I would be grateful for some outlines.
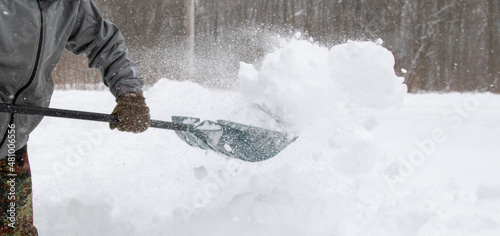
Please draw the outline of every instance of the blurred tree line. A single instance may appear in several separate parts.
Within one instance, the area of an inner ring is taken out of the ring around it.
[[[411,92],[428,91],[485,91],[500,92],[500,0],[494,0],[345,0],[195,0],[195,43],[194,74],[191,79],[207,86],[230,88],[236,87],[239,61],[258,64],[260,59],[279,44],[276,34],[287,37],[299,31],[320,44],[328,47],[350,40],[368,40],[383,39],[383,45],[393,52],[396,60],[395,71],[400,76],[404,76]],[[187,14],[186,6],[189,0],[94,0],[105,17],[119,26],[126,38],[131,58],[139,64],[142,74],[151,85],[162,77],[181,80],[187,79],[189,69],[187,61]],[[83,81],[87,84],[98,84],[100,80],[97,72],[86,70],[83,57],[76,57],[65,54],[53,75],[59,87],[80,88],[76,81]],[[84,88],[93,86],[79,85]]]

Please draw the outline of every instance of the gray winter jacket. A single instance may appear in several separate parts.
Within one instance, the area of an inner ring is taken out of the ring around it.
[[[89,61],[89,66],[100,70],[104,78],[104,82],[110,89],[113,95],[117,96],[130,92],[140,92],[144,81],[136,76],[136,70],[133,64],[126,54],[127,50],[123,37],[116,26],[103,19],[91,0],[0,0],[0,102],[4,103],[48,107],[54,88],[51,73],[65,48],[76,54],[86,53]],[[42,119],[40,116],[0,113],[0,158],[7,156],[9,150],[18,149],[25,145],[29,135]]]

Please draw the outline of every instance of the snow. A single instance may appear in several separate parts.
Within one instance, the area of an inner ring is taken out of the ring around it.
[[[407,89],[403,82],[403,78],[397,77],[394,71],[394,57],[388,50],[372,42],[358,42],[350,41],[345,44],[338,45],[330,49],[316,45],[304,40],[292,40],[265,58],[261,70],[257,71],[254,66],[242,63],[239,75],[241,92],[246,98],[272,114],[274,118],[286,124],[288,128],[294,131],[300,131],[316,117],[320,117],[340,103],[348,102],[356,107],[381,108],[399,107],[402,103]]]
[[[274,158],[260,163],[247,163],[189,146],[168,130],[150,129],[140,135],[110,131],[106,124],[96,122],[46,118],[30,137],[29,149],[33,178],[35,221],[41,235],[363,235],[496,235],[500,230],[500,162],[498,158],[500,131],[500,96],[489,94],[429,94],[407,95],[402,80],[393,73],[394,59],[391,53],[379,44],[368,42],[350,42],[327,49],[310,42],[295,39],[282,44],[280,48],[266,57],[260,66],[240,64],[240,91],[213,90],[188,82],[177,82],[163,79],[145,93],[153,119],[169,120],[173,114],[210,120],[225,120],[294,133],[300,137]],[[114,98],[106,91],[56,91],[50,107],[108,113],[114,108]]]

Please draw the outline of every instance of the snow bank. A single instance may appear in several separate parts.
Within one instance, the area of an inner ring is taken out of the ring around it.
[[[169,120],[171,115],[182,115],[214,120],[222,119],[274,129],[291,130],[300,135],[298,139],[273,159],[258,163],[247,163],[191,147],[180,140],[170,131],[152,129],[137,135],[108,130],[107,125],[94,122],[46,118],[30,138],[30,159],[33,170],[35,221],[42,235],[248,235],[472,235],[492,235],[500,230],[499,183],[485,179],[498,179],[497,162],[498,145],[492,145],[500,136],[499,120],[489,120],[500,115],[493,107],[500,105],[500,97],[480,101],[476,111],[486,109],[488,116],[483,116],[471,127],[464,119],[462,124],[475,130],[474,136],[480,144],[481,156],[485,164],[472,171],[476,173],[485,166],[491,169],[483,177],[474,179],[468,171],[474,158],[465,155],[445,154],[449,151],[462,152],[454,147],[466,147],[465,135],[442,146],[440,154],[449,159],[422,165],[404,183],[404,189],[390,185],[387,179],[395,160],[385,149],[411,153],[415,147],[407,144],[441,118],[441,111],[454,108],[453,101],[428,112],[429,107],[418,102],[425,97],[430,105],[450,97],[419,95],[410,97],[402,111],[375,109],[401,106],[406,89],[392,71],[393,59],[386,49],[373,43],[350,42],[328,50],[306,41],[292,40],[268,56],[259,70],[243,63],[240,73],[241,92],[210,90],[193,83],[162,80],[145,94],[154,119]],[[51,107],[104,112],[112,111],[115,101],[108,92],[56,91]],[[464,178],[453,181],[449,178],[458,174]],[[476,181],[470,185],[465,185],[467,179]],[[450,165],[449,160],[463,160]],[[82,96],[89,102],[82,105]],[[450,174],[444,178],[443,170]]]

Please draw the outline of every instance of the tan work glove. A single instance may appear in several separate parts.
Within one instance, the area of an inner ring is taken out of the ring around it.
[[[116,100],[117,104],[115,108],[112,113],[112,115],[117,115],[118,119],[118,122],[110,122],[110,128],[113,129],[117,128],[120,131],[125,131],[129,132],[138,133],[145,131],[149,127],[150,123],[150,118],[149,109],[145,102],[145,98],[139,93],[128,93],[121,96]]]

